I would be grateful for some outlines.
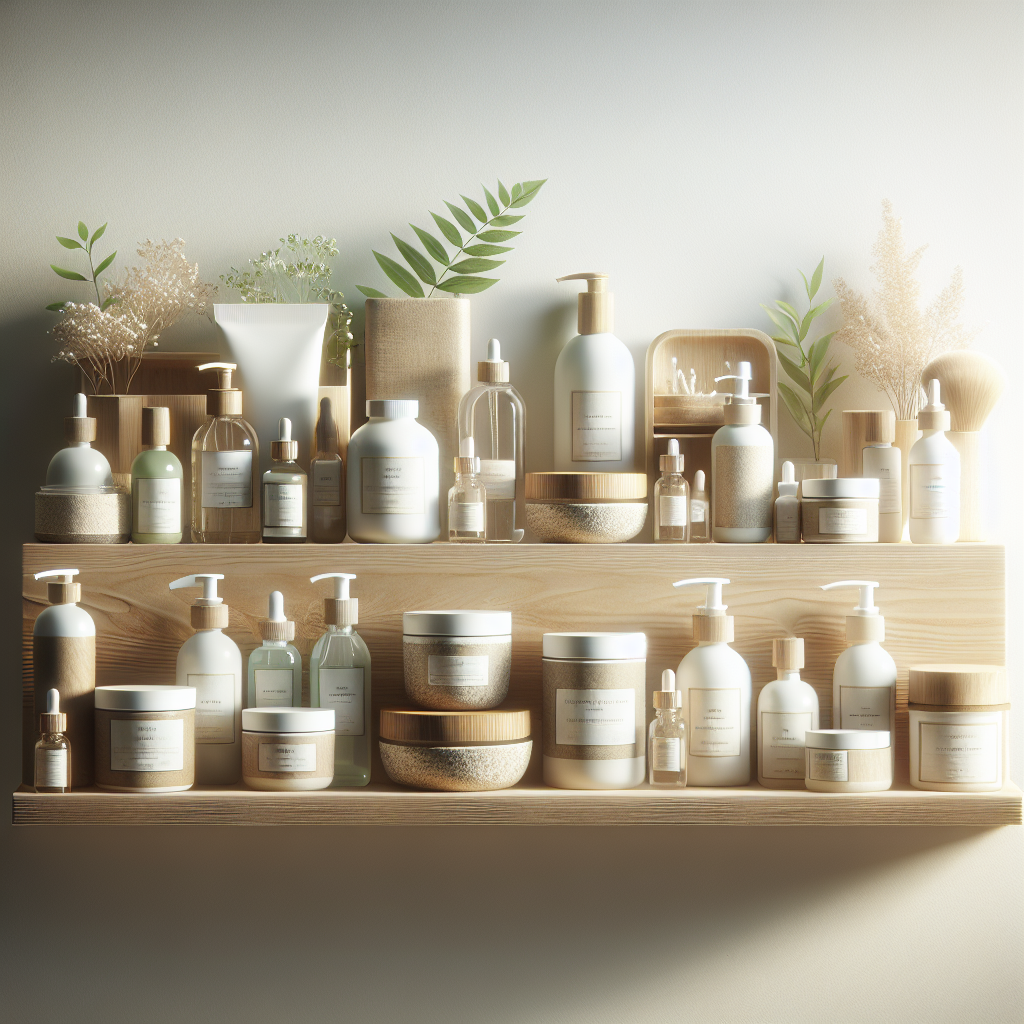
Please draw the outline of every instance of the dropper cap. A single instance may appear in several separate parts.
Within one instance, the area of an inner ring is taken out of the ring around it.
[[[287,620],[284,611],[284,605],[283,594],[279,591],[272,591],[269,597],[268,606],[268,618],[259,624],[260,635],[264,641],[290,641],[294,639],[295,633],[295,625],[294,621]]]
[[[47,597],[50,604],[77,604],[81,599],[81,585],[74,581],[74,576],[79,575],[79,570],[75,568],[55,569],[34,574],[35,580],[47,579]],[[63,577],[58,581],[49,577]]]
[[[694,477],[694,491],[702,493],[706,491],[706,478],[703,470],[698,470]]]
[[[338,452],[339,448],[337,427],[333,413],[333,406],[330,397],[326,396],[319,401],[319,415],[316,427],[316,447],[318,452],[333,454]]]
[[[217,592],[217,581],[224,579],[224,574],[196,574],[179,578],[168,585],[170,590],[195,587],[202,587],[203,594],[195,600],[190,610],[190,621],[193,628],[198,630],[223,629],[229,625],[229,609]]]
[[[668,441],[667,454],[660,456],[660,470],[662,474],[677,474],[682,473],[684,464],[684,458],[679,452],[679,444],[677,439],[672,438]]]
[[[499,339],[493,338],[488,341],[487,360],[478,362],[478,381],[488,383],[507,383],[509,379],[509,363],[501,360]]]
[[[585,280],[588,284],[587,291],[579,294],[578,301],[578,334],[583,335],[613,332],[613,294],[607,290],[608,274],[603,272],[584,272],[557,278],[559,282],[578,280]]]
[[[698,585],[708,586],[704,605],[698,607],[693,616],[693,635],[696,640],[705,642],[722,643],[731,643],[734,639],[734,617],[725,614],[727,606],[722,601],[722,587],[730,583],[730,579],[720,578],[695,578],[676,582],[672,585],[677,588]]]
[[[271,443],[271,457],[274,462],[295,462],[298,457],[298,442],[291,437],[292,425],[290,418],[284,417],[279,420],[279,438]]]
[[[460,440],[460,454],[454,460],[454,470],[456,474],[461,475],[479,474],[481,470],[481,460],[474,456],[474,441],[472,437],[465,437]]]
[[[97,426],[96,419],[88,416],[87,411],[87,398],[83,393],[75,394],[73,406],[73,416],[65,418],[65,437],[68,444],[87,443],[94,441],[97,435]]]
[[[46,712],[40,715],[40,733],[65,733],[67,729],[67,719],[65,714],[60,712],[59,703],[59,693],[57,689],[52,688],[47,691],[46,698]]]
[[[232,387],[232,373],[236,368],[236,364],[223,362],[212,362],[199,365],[197,369],[202,372],[213,370],[218,374],[218,387],[209,389],[207,395],[207,414],[214,416],[240,416],[242,412],[242,392],[238,389]]]
[[[782,465],[782,478],[778,486],[778,490],[779,496],[796,496],[798,491],[799,486],[795,480],[795,468],[793,463],[789,461],[785,461]]]
[[[334,579],[334,598],[324,598],[324,618],[327,625],[350,626],[358,624],[358,600],[349,596],[349,582],[357,578],[355,574],[339,573],[323,573],[311,578],[309,582],[314,583],[324,579]]]
[[[787,637],[773,639],[773,648],[772,665],[782,672],[798,671],[804,667],[804,642],[802,638]]]
[[[144,446],[149,447],[167,446],[170,442],[170,411],[168,407],[144,407],[142,411],[142,428],[141,441]]]
[[[676,689],[676,676],[674,671],[670,669],[665,669],[662,674],[661,689],[653,692],[653,705],[656,710],[671,709],[678,709],[682,707],[682,693]]]
[[[945,431],[950,430],[950,414],[943,404],[940,399],[940,383],[938,379],[933,379],[928,382],[927,391],[928,403],[919,411],[918,420],[918,426],[920,430],[931,429]]]
[[[884,620],[874,602],[874,591],[880,585],[875,581],[862,581],[850,580],[837,582],[821,586],[822,591],[843,588],[855,587],[860,589],[859,603],[846,618],[846,627],[847,641],[854,644],[876,642],[885,640]]]

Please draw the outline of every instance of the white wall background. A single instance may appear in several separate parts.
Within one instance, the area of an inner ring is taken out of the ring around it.
[[[911,245],[931,242],[920,275],[930,296],[963,264],[969,299],[966,320],[985,328],[976,346],[999,360],[1014,383],[1022,378],[1022,7],[1019,2],[337,3],[6,3],[0,5],[0,285],[7,479],[0,617],[5,679],[1,736],[6,786],[19,780],[19,543],[31,536],[31,495],[61,437],[71,372],[51,365],[45,304],[66,294],[47,266],[62,254],[52,236],[110,220],[106,238],[126,257],[139,239],[182,236],[210,280],[293,231],[337,235],[341,286],[382,283],[369,247],[389,249],[388,234],[485,181],[549,177],[497,288],[473,299],[474,347],[500,336],[528,406],[532,468],[548,466],[552,371],[559,344],[573,334],[575,294],[554,277],[591,268],[612,273],[619,333],[641,363],[648,342],[669,327],[768,326],[758,302],[795,294],[796,274],[826,255],[826,272],[866,289],[882,197],[893,199]],[[1023,1013],[1021,829],[364,829],[16,830],[3,826],[1,987],[13,1019],[278,1021],[314,1019],[530,1022],[737,1021],[1018,1021]],[[1013,699],[1022,701],[1019,399],[1012,394],[988,430],[992,538],[1007,541]],[[202,321],[165,338],[165,348],[217,345],[214,327]],[[885,406],[869,385],[852,381],[839,392],[839,407]],[[810,449],[786,421],[781,447],[799,455]],[[826,454],[838,455],[839,422],[831,423]]]

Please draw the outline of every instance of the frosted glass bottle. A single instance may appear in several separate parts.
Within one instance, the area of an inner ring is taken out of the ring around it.
[[[302,664],[300,652],[290,643],[295,634],[295,623],[285,618],[282,592],[275,591],[270,594],[268,618],[259,624],[263,644],[252,651],[248,658],[246,708],[275,707],[302,707]]]
[[[166,448],[170,441],[169,409],[165,406],[142,409],[142,443],[151,449],[138,453],[131,466],[132,517],[132,542],[137,543],[179,543],[182,538],[183,471],[180,461]]]
[[[773,640],[773,665],[778,669],[778,678],[766,684],[759,693],[757,704],[757,781],[766,788],[787,789],[804,788],[805,768],[805,732],[819,728],[819,702],[815,690],[799,676],[804,663],[804,643],[802,638],[783,638]]]
[[[263,514],[264,522],[262,536],[264,543],[303,543],[306,539],[307,503],[308,478],[306,474],[296,462],[298,455],[298,442],[291,439],[291,420],[283,417],[279,422],[279,438],[271,444],[273,467],[263,474]]]

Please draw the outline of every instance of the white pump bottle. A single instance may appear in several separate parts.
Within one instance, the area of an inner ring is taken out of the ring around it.
[[[217,581],[225,578],[222,574],[196,574],[180,578],[169,584],[169,590],[201,586],[203,593],[191,606],[190,622],[197,632],[182,645],[177,656],[175,685],[196,687],[195,735],[196,747],[195,782],[200,785],[233,785],[241,779],[241,725],[243,673],[241,652],[235,643],[222,632],[229,622],[229,610],[217,593]]]
[[[860,601],[846,620],[846,635],[849,646],[836,660],[833,679],[832,727],[836,729],[857,730],[879,730],[894,733],[897,668],[893,658],[881,645],[885,637],[884,620],[874,603],[874,591],[880,584],[870,581],[841,581],[820,587],[825,591],[840,588],[855,587],[860,589]],[[894,764],[894,744],[892,758]]]
[[[734,621],[722,601],[722,587],[731,581],[723,578],[696,578],[676,582],[675,587],[703,585],[708,587],[704,605],[698,608],[693,618],[693,634],[698,643],[679,663],[677,674],[678,687],[682,693],[682,713],[689,739],[687,753],[687,783],[691,786],[740,786],[750,783],[751,673],[744,659],[728,645],[734,640]]]
[[[922,435],[911,448],[908,459],[910,507],[909,512],[909,536],[912,543],[948,544],[957,542],[960,532],[960,454],[944,433],[950,427],[950,415],[940,400],[940,382],[932,379],[927,386],[928,404],[919,411],[918,422]]]

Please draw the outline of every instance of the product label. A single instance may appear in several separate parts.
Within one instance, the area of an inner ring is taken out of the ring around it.
[[[258,768],[260,772],[313,772],[316,768],[316,743],[285,744],[281,743],[258,743]]]
[[[134,485],[138,496],[136,507],[137,511],[137,520],[134,531],[139,534],[179,534],[182,530],[181,507],[181,480],[176,478],[172,479],[157,479],[141,478],[136,480]]]
[[[499,499],[515,499],[516,469],[515,460],[481,460],[479,479],[484,484],[488,500]]]
[[[851,508],[820,508],[818,515],[819,520],[818,527],[819,534],[844,535],[863,535],[867,533],[867,510]]]
[[[110,722],[110,771],[155,772],[170,772],[184,770],[184,722],[180,719],[165,721],[138,721],[114,720]]]
[[[651,742],[650,755],[651,759],[651,768],[655,771],[681,772],[681,743],[679,737],[654,737]]]
[[[849,781],[848,760],[848,751],[811,749],[809,753],[809,778],[816,781],[843,782]]]
[[[35,750],[34,784],[36,788],[68,788],[68,773],[67,750],[63,749],[44,749]]]
[[[902,513],[901,479],[899,473],[893,474],[888,467],[878,467],[873,472],[880,484],[879,507],[880,514]]]
[[[950,498],[946,467],[941,464],[911,464],[910,469],[910,517],[916,519],[948,518]]]
[[[796,499],[782,501],[777,501],[775,507],[775,524],[776,542],[799,542],[801,529],[800,514],[800,506]]]
[[[890,707],[892,692],[891,687],[858,687],[841,685],[839,689],[838,728],[854,730],[878,730],[891,732]]]
[[[690,756],[711,757],[739,756],[741,751],[741,730],[747,724],[740,721],[740,688],[705,689],[701,688],[689,688],[688,693],[690,740]]]
[[[772,506],[774,467],[774,449],[771,444],[760,446],[719,444],[714,449],[715,496],[714,527],[720,529],[770,529],[772,525]]]
[[[333,709],[335,713],[335,735],[358,736],[364,735],[364,668],[327,669],[321,668],[319,672],[319,707]]]
[[[314,462],[311,468],[310,480],[313,504],[318,507],[341,505],[342,462],[337,460],[322,460]]]
[[[196,743],[232,743],[235,738],[235,677],[231,674],[188,674],[187,685],[196,687],[195,736]]]
[[[622,457],[622,396],[620,391],[572,391],[572,462],[619,461]]]
[[[264,488],[264,511],[265,525],[269,527],[279,527],[300,528],[304,526],[303,507],[303,488],[301,484],[293,484],[265,483]]]
[[[422,515],[425,511],[425,477],[424,460],[419,457],[362,457],[360,461],[361,485],[361,510],[363,514],[411,514]]]
[[[629,745],[636,743],[635,694],[633,689],[589,689],[556,689],[555,719],[556,723],[556,744],[575,745],[599,745],[606,746]]]
[[[254,673],[255,707],[292,707],[292,697],[293,675],[292,671],[287,669],[256,669]]]
[[[952,725],[922,722],[919,725],[919,781],[934,783],[969,783],[994,784],[999,780],[1000,728],[997,724]]]
[[[803,779],[805,774],[805,732],[812,727],[812,716],[810,712],[790,713],[762,712],[760,723],[762,777],[776,779]]]
[[[450,531],[465,533],[484,533],[484,502],[454,502],[450,507],[449,527]]]
[[[703,523],[705,520],[707,503],[700,500],[691,500],[690,513],[691,523]]]
[[[659,511],[660,525],[685,527],[687,523],[688,500],[685,496],[663,495],[659,499]]]
[[[202,508],[249,508],[253,505],[252,482],[252,451],[232,451],[228,452],[202,452]]]
[[[455,656],[429,655],[428,660],[428,684],[436,686],[487,686],[489,677],[489,659],[488,655],[463,657]]]

